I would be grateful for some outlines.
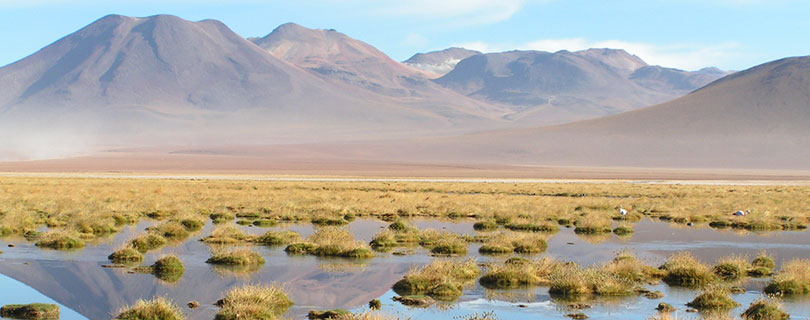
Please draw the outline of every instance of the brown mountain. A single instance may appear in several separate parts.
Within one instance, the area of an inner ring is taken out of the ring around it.
[[[403,62],[405,64],[437,75],[438,76],[442,76],[453,70],[457,63],[464,59],[474,55],[481,54],[480,52],[457,47],[453,47],[442,50],[423,53],[418,53]]]
[[[639,58],[622,50],[604,49],[591,49],[577,52],[561,51],[554,53],[535,51],[514,51],[471,56],[458,63],[454,70],[434,81],[460,93],[488,101],[512,105],[515,112],[508,118],[532,124],[552,124],[613,114],[632,110],[673,99],[718,78],[724,74],[705,73],[684,82],[686,86],[676,80],[668,73],[662,75],[662,70],[675,72],[671,69],[649,66]],[[688,77],[692,73],[677,70]],[[659,70],[657,74],[649,70]]]
[[[21,60],[0,69],[0,127],[4,136],[15,135],[17,139],[0,143],[0,149],[31,148],[37,144],[44,149],[72,145],[112,145],[284,143],[341,139],[360,139],[411,136],[446,130],[467,130],[475,124],[491,122],[486,105],[461,96],[419,77],[421,73],[394,61],[381,61],[391,66],[379,73],[382,84],[401,84],[390,88],[395,96],[408,96],[400,100],[328,81],[278,58],[233,32],[222,23],[214,20],[194,22],[167,15],[139,18],[109,15]],[[421,93],[412,92],[422,86],[460,98],[461,104],[449,98],[447,102],[427,105],[406,100]],[[367,51],[383,56],[375,49],[368,47]]]
[[[311,29],[292,23],[287,23],[280,26],[264,37],[251,39],[254,43],[270,52],[275,56],[310,71],[317,76],[328,81],[366,90],[379,95],[397,99],[398,103],[428,110],[434,110],[452,117],[468,117],[462,113],[478,110],[483,117],[491,116],[496,117],[509,112],[505,109],[494,107],[480,101],[474,100],[442,87],[429,80],[435,76],[424,71],[395,61],[371,45],[331,29]]]
[[[390,146],[413,156],[411,160],[426,161],[452,161],[462,159],[473,162],[528,165],[677,167],[787,169],[810,170],[810,57],[795,57],[778,60],[730,75],[688,95],[667,103],[617,115],[563,125],[480,133],[445,139],[421,140],[407,148],[403,146]]]

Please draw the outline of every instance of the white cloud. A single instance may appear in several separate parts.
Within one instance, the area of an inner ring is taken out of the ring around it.
[[[669,44],[656,44],[637,42],[632,42],[617,40],[591,41],[581,38],[566,38],[562,39],[543,39],[520,44],[475,42],[460,43],[456,45],[463,47],[484,52],[499,52],[511,50],[535,50],[553,52],[561,50],[577,51],[592,48],[603,48],[622,49],[638,56],[646,62],[650,64],[689,70],[694,70],[709,66],[719,66],[728,65],[729,60],[738,57],[738,49],[740,45],[734,42],[726,42],[711,44],[677,43]]]

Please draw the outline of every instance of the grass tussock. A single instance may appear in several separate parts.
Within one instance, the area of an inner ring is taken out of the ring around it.
[[[552,276],[549,289],[549,293],[556,296],[566,298],[575,298],[589,295],[602,296],[625,296],[635,294],[638,285],[634,282],[597,268],[590,268],[584,269],[573,263],[566,263],[563,267],[559,268]]]
[[[233,244],[243,242],[249,240],[249,236],[236,226],[228,225],[224,226],[220,226],[213,230],[210,236],[204,237],[201,241],[207,244]]]
[[[223,298],[216,303],[221,309],[216,315],[215,320],[238,320],[261,319],[279,319],[281,315],[287,311],[294,303],[288,296],[281,287],[276,286],[258,285],[249,285],[231,289]]]
[[[134,248],[129,246],[126,246],[114,252],[108,256],[108,259],[116,263],[135,263],[143,261],[144,256],[141,252]]]
[[[308,254],[320,256],[355,258],[370,258],[374,256],[374,253],[368,245],[361,241],[356,241],[353,235],[347,230],[335,227],[322,227],[317,230],[316,233],[309,237],[303,242],[292,243],[285,249],[288,253],[295,254]]]
[[[448,260],[437,260],[432,263],[422,268],[413,270],[406,275],[403,279],[394,284],[393,288],[396,293],[404,296],[421,295],[429,296],[438,300],[453,300],[461,296],[464,284],[477,278],[481,272],[474,260],[468,260],[464,262],[456,262]]]
[[[259,254],[252,250],[246,249],[227,249],[223,250],[219,250],[214,252],[213,256],[206,261],[206,263],[221,265],[244,266],[261,265],[265,263],[265,259]]]
[[[135,238],[130,241],[130,246],[135,249],[142,253],[157,249],[167,244],[168,241],[163,237],[159,235],[148,233]]]
[[[85,246],[85,242],[70,232],[62,231],[51,231],[42,235],[36,243],[37,247],[59,250],[73,250],[82,248]]]
[[[806,259],[794,259],[784,264],[778,273],[774,275],[771,281],[763,291],[769,294],[792,295],[804,295],[810,293],[810,260]]]
[[[717,278],[709,267],[701,262],[689,252],[679,252],[670,256],[668,260],[659,268],[667,273],[663,279],[667,284],[678,286],[695,287],[707,285],[717,280]]]
[[[550,276],[563,267],[563,264],[550,258],[544,258],[535,261],[531,261],[521,258],[510,258],[503,264],[492,264],[487,267],[487,271],[479,280],[482,286],[492,289],[499,289],[516,288],[526,286],[541,286],[548,285],[551,283]]]
[[[464,238],[457,234],[429,229],[419,233],[420,239],[420,245],[428,249],[434,254],[447,255],[463,255],[467,254],[468,250],[467,246],[468,244]]]
[[[773,298],[760,298],[751,304],[740,316],[745,320],[783,320],[790,319],[790,315],[781,308],[781,304]]]
[[[161,297],[158,297],[147,300],[138,300],[134,305],[125,307],[121,309],[115,319],[118,320],[145,320],[149,319],[172,320],[181,320],[185,318],[179,307],[174,303],[166,298]]]
[[[403,220],[400,219],[395,221],[389,225],[387,229],[382,231],[376,235],[374,237],[369,244],[373,249],[380,251],[387,251],[396,247],[403,246],[410,246],[418,244],[422,239],[417,229],[409,225]]]
[[[479,248],[479,252],[483,254],[506,254],[510,253],[531,254],[536,254],[544,252],[547,248],[547,244],[546,237],[542,234],[532,234],[508,232],[502,232],[494,235],[486,240],[483,245]]]
[[[751,262],[751,268],[748,272],[749,276],[756,277],[763,277],[770,276],[773,272],[776,265],[774,259],[764,251],[761,251]]]
[[[730,310],[740,305],[732,298],[729,290],[722,286],[714,285],[708,287],[690,302],[686,305],[701,311]]]
[[[666,276],[666,272],[647,264],[640,259],[632,252],[628,250],[621,250],[611,262],[604,264],[601,268],[603,271],[629,281],[640,283],[652,283],[657,281]]]
[[[286,245],[297,242],[300,242],[302,239],[300,234],[294,231],[270,231],[265,233],[265,234],[254,239],[254,242],[261,244],[270,246],[281,245]]]
[[[747,258],[740,256],[731,256],[729,257],[721,258],[718,262],[712,269],[715,275],[726,281],[734,281],[742,279],[746,277],[752,267]]]
[[[184,274],[185,270],[184,264],[182,262],[177,256],[169,255],[158,259],[155,263],[150,266],[144,266],[135,268],[135,272],[148,273],[154,274],[160,280],[170,283],[174,283],[180,280]]]
[[[0,317],[16,319],[49,320],[58,320],[60,317],[60,309],[58,305],[54,304],[34,303],[30,304],[11,304],[5,305],[0,308]]]

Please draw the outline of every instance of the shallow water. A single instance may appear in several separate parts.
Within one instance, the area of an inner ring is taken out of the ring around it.
[[[121,269],[101,268],[108,263],[107,255],[155,222],[143,221],[137,225],[126,227],[121,233],[79,251],[67,252],[40,249],[22,239],[6,238],[0,240],[4,253],[0,255],[0,281],[19,281],[31,292],[40,291],[44,296],[32,297],[42,302],[55,301],[78,312],[73,314],[63,307],[63,319],[81,318],[80,314],[91,319],[108,319],[118,309],[139,299],[155,296],[167,296],[182,305],[191,300],[201,301],[202,307],[193,310],[185,309],[190,319],[212,319],[217,310],[212,304],[233,286],[248,283],[281,283],[287,290],[296,304],[288,313],[288,317],[303,318],[310,309],[342,308],[353,309],[363,308],[369,300],[380,297],[384,304],[383,310],[391,314],[418,319],[447,319],[476,312],[493,311],[502,319],[523,319],[529,316],[547,319],[562,319],[571,310],[565,310],[548,295],[547,287],[518,290],[487,290],[472,284],[458,303],[423,309],[408,308],[390,300],[395,295],[389,288],[412,268],[428,264],[433,258],[420,248],[417,255],[401,256],[382,254],[368,260],[327,259],[308,256],[288,256],[281,247],[255,247],[268,261],[257,272],[247,274],[218,269],[204,263],[211,256],[211,249],[197,240],[211,232],[213,225],[209,224],[187,242],[172,245],[148,254],[144,264],[150,264],[164,254],[175,253],[186,263],[186,273],[178,283],[165,283],[148,274],[130,274]],[[764,248],[780,262],[796,257],[810,257],[810,232],[784,232],[761,234],[720,231],[705,227],[684,227],[656,221],[643,221],[635,225],[635,234],[627,239],[612,235],[600,238],[582,237],[565,228],[551,237],[546,255],[587,265],[610,261],[618,250],[628,248],[652,263],[659,263],[674,251],[689,250],[708,263],[714,263],[718,258],[732,254],[754,255]],[[629,297],[598,301],[593,308],[582,311],[594,319],[645,319],[655,314],[654,308],[660,302],[667,302],[683,310],[684,304],[695,297],[695,291],[659,285],[649,288],[666,292],[666,297],[660,300],[651,300],[641,297]],[[475,235],[471,221],[413,220],[412,224],[422,229],[430,228]],[[376,220],[360,219],[347,226],[358,239],[368,241],[388,223]],[[807,319],[810,315],[810,300],[785,301],[785,307],[795,319]],[[315,231],[310,224],[293,224],[271,228],[241,227],[252,234],[261,234],[271,229],[290,229],[307,236]],[[749,291],[734,298],[745,307],[757,297],[766,280],[755,280],[745,284]],[[478,255],[478,244],[471,244],[469,256],[483,262],[505,258]],[[18,296],[0,295],[0,304],[22,302],[14,299]],[[15,243],[17,247],[7,248],[8,243]]]

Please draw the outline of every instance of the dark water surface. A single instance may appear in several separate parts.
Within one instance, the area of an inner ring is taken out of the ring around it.
[[[565,319],[564,315],[571,312],[552,299],[545,288],[514,290],[486,290],[476,284],[471,285],[459,302],[424,309],[406,308],[390,299],[395,295],[389,288],[411,269],[430,263],[434,259],[420,248],[415,255],[399,256],[383,253],[370,260],[327,259],[308,256],[288,256],[281,247],[253,247],[266,258],[266,264],[254,273],[237,273],[215,268],[204,262],[211,256],[211,248],[197,241],[213,229],[211,224],[185,242],[171,245],[147,255],[145,264],[150,264],[164,254],[177,254],[186,265],[186,274],[175,284],[165,283],[148,274],[130,274],[122,269],[102,268],[109,263],[106,257],[155,221],[143,221],[100,243],[91,243],[83,250],[67,252],[40,249],[22,239],[8,238],[0,239],[0,245],[6,253],[0,254],[0,304],[28,302],[57,302],[62,305],[63,319],[109,319],[121,308],[142,298],[165,296],[183,306],[190,300],[201,301],[202,307],[193,310],[183,307],[189,319],[211,319],[218,309],[212,304],[233,286],[256,283],[277,283],[284,286],[296,304],[286,316],[303,319],[309,310],[335,308],[362,309],[370,299],[381,298],[384,310],[390,314],[417,319],[447,319],[476,312],[493,311],[502,319]],[[779,263],[797,257],[810,258],[810,232],[784,232],[761,234],[720,231],[705,227],[684,227],[656,221],[643,221],[635,225],[636,232],[632,237],[622,238],[612,235],[601,237],[581,237],[564,228],[549,239],[549,248],[545,255],[586,265],[606,262],[612,259],[617,251],[627,248],[656,265],[676,251],[691,251],[706,263],[713,263],[719,258],[732,254],[753,256],[765,248]],[[698,294],[692,290],[673,288],[660,284],[648,288],[665,292],[666,297],[660,300],[632,297],[597,300],[593,308],[584,310],[592,319],[645,319],[655,314],[654,308],[660,302],[667,302],[681,309]],[[412,224],[422,229],[438,229],[467,234],[475,234],[470,221],[413,220]],[[347,226],[359,240],[367,241],[388,224],[381,221],[360,219]],[[745,283],[748,292],[733,297],[744,306],[732,312],[737,315],[758,297],[767,280],[752,280]],[[785,300],[784,307],[794,319],[808,319],[810,315],[810,299]],[[315,231],[311,225],[299,224],[272,228],[294,230],[306,237]],[[477,255],[479,245],[471,244],[469,256],[455,259],[473,258],[482,262],[505,259]],[[250,233],[261,234],[271,229],[244,227]]]

